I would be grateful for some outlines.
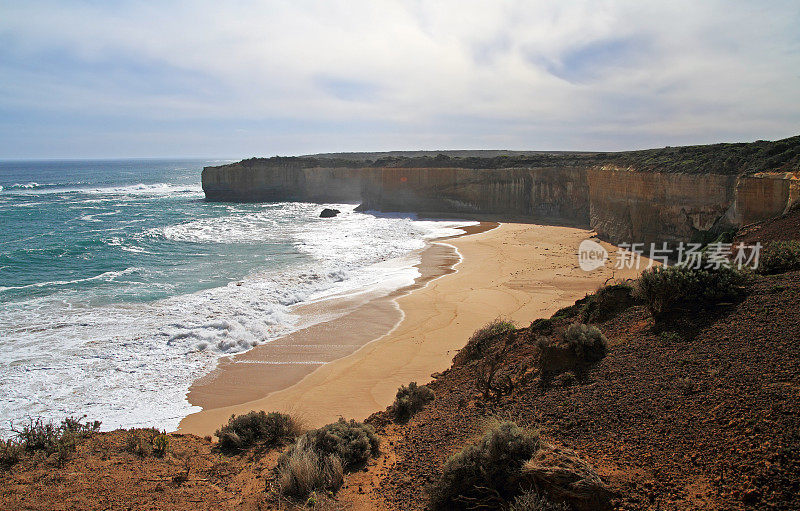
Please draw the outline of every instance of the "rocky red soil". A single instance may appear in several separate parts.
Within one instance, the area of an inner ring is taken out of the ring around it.
[[[397,465],[383,484],[381,494],[396,509],[424,509],[425,501],[421,488],[435,480],[445,459],[478,436],[490,417],[506,418],[540,429],[546,439],[578,451],[607,480],[618,495],[612,506],[618,509],[800,509],[800,317],[800,272],[769,277],[759,277],[750,295],[740,303],[723,305],[713,311],[676,316],[666,325],[656,325],[642,306],[634,306],[600,325],[611,344],[606,358],[591,368],[584,383],[562,374],[549,389],[535,384],[521,384],[497,402],[487,402],[475,383],[479,378],[480,362],[453,368],[431,384],[437,399],[404,427],[395,426]],[[520,368],[535,366],[535,339],[530,330],[521,330],[497,341],[496,349],[504,352],[504,364],[518,374]]]
[[[85,510],[159,510],[164,509],[185,510],[266,509],[265,479],[276,456],[255,451],[239,456],[222,455],[213,448],[212,442],[193,436],[170,435],[170,452],[163,458],[136,455],[125,451],[125,430],[97,434],[80,442],[75,453],[63,465],[58,463],[57,456],[32,455],[9,469],[0,470],[0,509],[17,510],[31,509],[54,510],[80,509]]]
[[[767,244],[773,241],[779,241],[800,240],[800,205],[796,205],[788,214],[775,218],[770,219],[744,227],[737,233],[736,242],[743,242],[747,244],[753,244],[760,241],[763,244]]]

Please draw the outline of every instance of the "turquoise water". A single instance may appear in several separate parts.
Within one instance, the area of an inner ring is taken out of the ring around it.
[[[173,429],[182,417],[194,410],[184,399],[191,381],[211,370],[220,358],[240,352],[306,325],[292,310],[296,305],[333,295],[378,287],[386,292],[413,281],[418,252],[430,238],[454,233],[454,222],[425,222],[402,216],[382,216],[353,212],[354,205],[323,205],[302,203],[234,204],[205,202],[200,183],[201,167],[223,161],[177,160],[122,160],[114,161],[82,161],[0,162],[0,389],[6,398],[0,405],[0,421],[20,420],[26,416],[53,418],[78,413],[102,420],[106,428],[148,425]],[[320,209],[332,206],[344,211],[337,219],[318,219]]]
[[[2,301],[16,301],[70,290],[85,303],[94,305],[120,301],[147,301],[218,286],[244,275],[268,259],[271,265],[289,264],[296,255],[284,239],[268,239],[262,244],[245,243],[221,244],[163,236],[165,229],[192,219],[213,220],[231,215],[231,206],[205,203],[199,183],[199,169],[209,161],[138,161],[0,163],[0,216],[0,288]]]

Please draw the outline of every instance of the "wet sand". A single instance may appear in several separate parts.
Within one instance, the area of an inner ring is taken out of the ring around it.
[[[372,296],[369,292],[347,297],[333,297],[297,308],[294,313],[301,317],[313,317],[318,315],[339,316],[334,319],[317,323],[233,357],[222,359],[215,370],[195,382],[190,388],[187,398],[191,404],[207,410],[245,403],[293,385],[325,363],[347,356],[366,344],[390,332],[404,318],[396,299],[426,285],[429,281],[456,271],[454,267],[461,259],[450,244],[434,243],[420,253],[420,263],[415,266],[420,274],[413,285],[404,287],[388,295]],[[495,228],[500,224],[492,222],[485,222],[462,228],[464,232],[461,236],[474,234]],[[439,241],[452,240],[454,236]]]
[[[526,327],[535,318],[546,317],[601,285],[613,275],[610,267],[586,273],[577,266],[577,244],[591,235],[590,231],[568,227],[510,223],[485,231],[496,224],[483,223],[467,235],[434,243],[423,252],[416,284],[383,297],[377,297],[353,308],[348,298],[329,300],[307,306],[300,314],[325,314],[337,307],[350,311],[340,318],[314,325],[225,361],[215,371],[194,383],[188,397],[190,402],[204,409],[183,419],[178,431],[203,435],[211,434],[232,415],[255,410],[276,410],[297,414],[312,428],[343,417],[361,419],[391,404],[398,387],[411,381],[428,382],[431,374],[449,368],[453,356],[474,331],[498,316],[505,316]],[[637,270],[614,271],[616,279],[635,277]],[[612,255],[615,247],[604,244]]]

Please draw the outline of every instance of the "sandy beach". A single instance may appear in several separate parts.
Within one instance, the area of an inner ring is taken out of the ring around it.
[[[550,314],[599,287],[609,278],[623,279],[636,276],[637,270],[612,270],[612,263],[588,274],[578,267],[576,254],[579,243],[593,234],[587,230],[568,227],[504,223],[492,229],[434,243],[423,255],[419,268],[421,275],[415,284],[394,294],[366,301],[341,318],[313,326],[254,349],[221,364],[214,372],[193,384],[188,401],[204,409],[183,419],[179,432],[209,435],[231,416],[252,410],[283,411],[300,416],[309,427],[317,427],[341,417],[361,419],[391,404],[398,387],[411,381],[429,382],[432,374],[449,368],[453,355],[463,346],[474,331],[500,315],[512,319],[521,327]],[[317,308],[347,306],[343,301],[312,305]],[[604,243],[613,261],[614,247]]]

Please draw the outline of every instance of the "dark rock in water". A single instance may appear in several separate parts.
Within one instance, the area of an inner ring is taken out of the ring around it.
[[[341,211],[336,209],[332,209],[326,208],[320,213],[320,218],[329,218],[337,216]]]

